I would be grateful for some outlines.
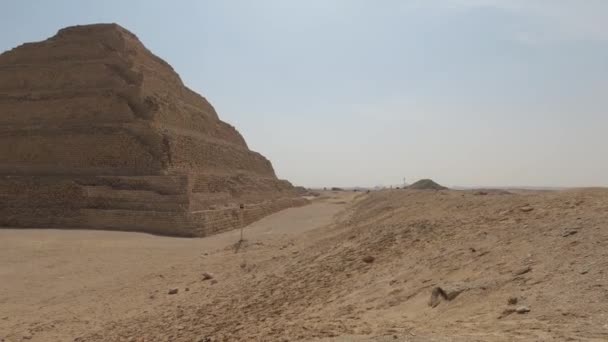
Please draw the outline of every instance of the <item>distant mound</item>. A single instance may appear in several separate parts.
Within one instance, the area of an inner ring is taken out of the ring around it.
[[[422,179],[408,186],[406,189],[421,190],[444,190],[448,188],[443,186],[442,186],[430,179]]]

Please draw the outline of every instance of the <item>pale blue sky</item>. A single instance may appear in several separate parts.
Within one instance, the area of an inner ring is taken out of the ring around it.
[[[310,0],[302,1],[275,0],[107,1],[61,0],[48,1],[4,0],[0,17],[0,50],[7,50],[22,43],[45,39],[64,26],[101,22],[116,22],[135,33],[148,48],[171,64],[189,87],[210,99],[223,119],[236,126],[253,149],[269,157],[280,177],[305,186],[340,186],[396,184],[404,177],[411,181],[428,176],[445,185],[512,185],[565,186],[608,185],[608,1],[602,0]]]

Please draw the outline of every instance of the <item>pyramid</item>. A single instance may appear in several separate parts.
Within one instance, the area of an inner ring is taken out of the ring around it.
[[[134,34],[115,24],[97,24],[64,28],[54,36],[42,42],[27,43],[0,55],[0,226],[110,229],[147,232],[157,234],[183,236],[203,236],[243,226],[281,209],[307,203],[298,197],[289,181],[278,180],[271,164],[264,156],[250,150],[243,138],[234,127],[220,120],[212,105],[204,98],[186,87],[171,66],[147,50]]]
[[[443,186],[442,186],[430,179],[422,179],[408,186],[407,189],[420,190],[442,190],[449,189]]]

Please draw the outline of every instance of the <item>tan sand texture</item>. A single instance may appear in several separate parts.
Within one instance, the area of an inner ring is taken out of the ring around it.
[[[553,192],[479,193],[474,191],[396,190],[357,195],[352,192],[325,193],[311,205],[288,210],[269,216],[245,229],[246,242],[238,244],[238,230],[194,240],[112,232],[50,231],[8,230],[0,231],[0,260],[7,260],[0,269],[1,328],[7,341],[20,341],[24,335],[34,341],[180,341],[481,341],[606,341],[608,337],[608,309],[606,305],[608,277],[608,191],[602,188]],[[177,294],[168,294],[169,289],[177,289]]]

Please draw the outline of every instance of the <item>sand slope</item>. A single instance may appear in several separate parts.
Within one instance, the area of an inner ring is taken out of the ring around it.
[[[63,254],[67,261],[56,270],[32,257],[28,271],[3,264],[2,278],[14,280],[1,287],[1,302],[9,305],[8,320],[0,320],[1,331],[8,331],[9,341],[19,340],[24,332],[39,341],[52,340],[48,336],[60,336],[85,341],[369,341],[393,340],[410,341],[603,341],[608,339],[608,276],[608,190],[590,189],[573,191],[478,194],[472,191],[386,191],[357,196],[353,193],[332,193],[308,207],[291,209],[266,218],[246,231],[247,242],[236,251],[234,247],[238,231],[198,240],[180,240],[129,234],[121,243],[106,244],[106,253],[101,252],[104,239],[118,241],[118,236],[99,239],[99,258],[88,262],[77,250],[58,252],[47,246],[38,253],[47,253],[45,263]],[[30,255],[34,238],[14,231],[3,233],[2,260]],[[428,304],[436,288],[448,294],[449,301],[438,295],[434,307]],[[63,281],[56,278],[69,267],[80,274]],[[69,319],[68,310],[76,310],[72,315],[90,323]],[[180,288],[177,295],[167,295],[169,287]],[[203,280],[202,272],[213,272],[213,279]],[[41,272],[38,286],[33,272]],[[509,298],[516,298],[518,304],[508,305]]]

